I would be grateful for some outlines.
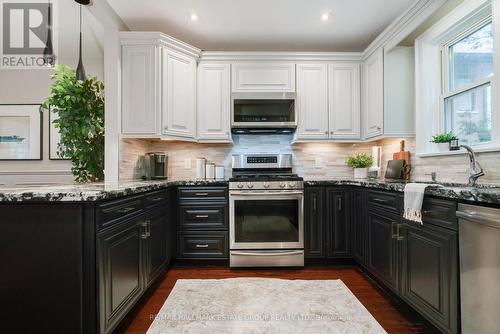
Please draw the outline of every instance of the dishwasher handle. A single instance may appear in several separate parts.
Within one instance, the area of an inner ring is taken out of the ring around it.
[[[481,213],[474,211],[470,211],[466,210],[468,211],[457,211],[456,214],[457,217],[462,219],[480,224],[498,229],[500,229],[500,219],[496,216],[488,214]]]

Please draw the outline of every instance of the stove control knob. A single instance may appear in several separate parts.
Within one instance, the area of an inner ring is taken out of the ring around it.
[[[247,187],[251,189],[255,186],[253,184],[249,182],[248,184],[247,182]]]
[[[286,187],[286,183],[284,182],[280,182],[280,186],[281,188],[285,188]]]
[[[240,190],[242,188],[245,186],[241,183],[238,183],[237,186]]]
[[[263,187],[267,189],[267,187],[268,189],[270,185],[269,182],[264,182]]]
[[[289,188],[295,188],[296,186],[295,182],[290,182],[289,184]]]

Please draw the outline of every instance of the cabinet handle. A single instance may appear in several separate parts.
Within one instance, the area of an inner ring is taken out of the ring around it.
[[[150,200],[154,202],[158,202],[164,199],[162,197],[158,197],[157,198],[153,198]]]
[[[208,215],[196,215],[196,218],[207,218],[210,216]]]
[[[385,200],[377,198],[375,198],[371,199],[375,202],[383,204],[386,204],[390,201],[386,200]]]
[[[210,246],[207,244],[196,244],[196,248],[207,248]]]
[[[313,197],[313,210],[316,211],[317,211],[317,198],[315,197]]]
[[[342,198],[338,198],[338,211],[342,211]]]
[[[392,239],[397,239],[398,237],[399,232],[400,231],[396,230],[396,233],[394,228],[398,226],[398,225],[400,225],[395,222],[391,222],[391,229]]]
[[[147,221],[142,221],[141,226],[143,230],[142,235],[141,233],[141,238],[144,239],[148,239],[150,235],[149,236],[148,227],[148,221],[146,220]]]
[[[330,134],[333,135],[334,133],[334,131],[331,131]]]
[[[130,212],[135,210],[135,208],[133,207],[124,207],[126,208],[117,209],[116,212],[122,214],[126,214]]]
[[[204,192],[206,193],[195,193],[195,196],[208,196],[208,193]]]
[[[401,241],[404,240],[404,236],[401,236],[400,233],[400,228],[402,224],[397,224],[397,241]]]

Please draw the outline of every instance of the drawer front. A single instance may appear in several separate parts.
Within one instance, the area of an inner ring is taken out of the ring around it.
[[[166,190],[161,190],[155,192],[147,193],[144,197],[144,208],[148,210],[151,209],[162,206],[165,206],[167,201],[168,196]]]
[[[180,187],[178,190],[178,196],[180,200],[201,200],[205,199],[210,200],[227,200],[227,187]]]
[[[178,235],[178,258],[181,259],[228,259],[228,235],[227,231],[222,233],[204,233],[196,234],[182,233]]]
[[[397,194],[393,193],[385,192],[373,191],[369,191],[367,196],[368,198],[368,204],[370,207],[381,208],[386,210],[397,214],[401,214],[401,203],[400,199]]]
[[[227,205],[223,204],[214,204],[212,205],[182,205],[179,209],[179,228],[182,230],[195,230],[218,229],[222,229],[227,230],[228,226],[227,213]]]
[[[104,203],[98,205],[97,212],[98,225],[100,229],[106,228],[112,226],[112,225],[121,221],[126,218],[130,217],[143,211],[143,204],[142,202],[143,196],[134,196],[134,197],[112,201]]]
[[[458,228],[458,223],[456,214],[457,208],[457,203],[453,201],[429,197],[425,197],[422,207],[423,223],[428,223],[447,228],[455,230],[459,229]]]

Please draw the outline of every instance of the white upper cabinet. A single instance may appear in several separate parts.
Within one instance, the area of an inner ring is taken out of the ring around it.
[[[230,65],[222,63],[199,63],[197,81],[198,82],[197,115],[198,140],[201,142],[205,141],[210,142],[230,142],[230,136]]]
[[[159,103],[159,99],[157,87],[158,83],[158,48],[153,45],[127,45],[122,47],[122,80],[123,84],[122,88],[122,133],[128,135],[149,136],[153,136],[157,134],[158,130],[157,122],[159,117],[157,110]]]
[[[195,139],[196,109],[196,61],[191,57],[163,48],[162,49],[162,104],[163,134],[169,136],[180,137]]]
[[[297,64],[297,95],[296,104],[298,119],[298,124],[296,136],[296,140],[307,140],[328,139],[329,132],[328,117],[328,64]]]
[[[360,139],[360,65],[357,63],[335,63],[328,66],[329,76],[329,130],[331,139]]]
[[[289,63],[259,62],[261,63],[236,63],[232,65],[232,92],[295,92],[295,64]]]
[[[384,111],[384,60],[383,49],[381,48],[376,51],[364,62],[363,67],[362,79],[363,81],[363,101],[362,105],[363,125],[363,134],[365,138],[370,138],[382,135],[383,133]]]

